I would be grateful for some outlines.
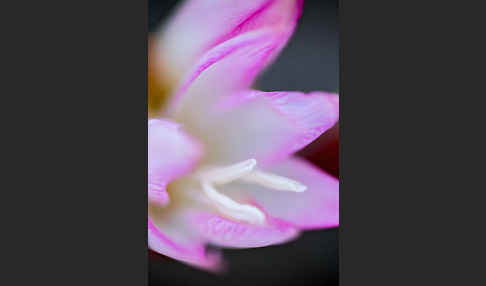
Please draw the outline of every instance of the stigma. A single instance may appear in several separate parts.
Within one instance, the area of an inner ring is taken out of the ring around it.
[[[256,169],[257,162],[254,158],[227,166],[206,168],[197,173],[197,178],[201,185],[203,192],[217,210],[224,215],[234,219],[257,225],[263,225],[265,222],[265,214],[257,208],[251,205],[239,203],[218,191],[216,187],[236,181],[240,181],[260,185],[270,190],[301,193],[305,191],[307,187],[299,182],[288,178]]]

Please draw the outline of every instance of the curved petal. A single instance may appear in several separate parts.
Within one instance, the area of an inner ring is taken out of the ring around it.
[[[156,48],[159,57],[157,61],[161,64],[161,69],[172,72],[174,78],[181,77],[195,62],[199,57],[210,49],[225,41],[229,40],[243,33],[261,29],[274,28],[278,29],[283,26],[293,30],[301,13],[302,0],[234,0],[230,1],[224,0],[187,0],[176,12],[156,37]]]
[[[248,196],[254,200],[257,205],[273,216],[280,219],[285,222],[302,229],[313,229],[335,227],[339,225],[339,181],[334,177],[325,173],[302,159],[296,158],[290,158],[264,170],[269,172],[295,180],[307,186],[307,190],[301,193],[272,191],[263,187],[246,184],[242,187],[235,188],[234,196]]]
[[[299,235],[299,231],[295,228],[276,219],[269,217],[266,224],[262,226],[243,223],[227,219],[216,214],[206,213],[201,213],[193,217],[193,224],[199,232],[199,235],[209,242],[222,247],[237,248],[245,248],[262,247],[287,242],[295,238]]]
[[[220,255],[214,252],[212,253],[207,253],[204,245],[198,242],[191,244],[181,244],[169,236],[163,233],[149,217],[148,220],[148,244],[149,248],[156,252],[195,266],[214,271],[218,271],[221,270],[221,259]]]
[[[308,94],[297,92],[271,92],[249,91],[235,94],[223,100],[216,106],[208,111],[206,115],[195,120],[190,123],[192,133],[197,135],[208,147],[205,154],[211,164],[228,164],[254,158],[261,164],[275,161],[285,158],[313,141],[337,122],[339,115],[339,99],[337,95],[320,92],[315,92]]]
[[[285,29],[275,30],[266,29],[246,33],[220,44],[203,55],[182,83],[169,104],[168,113],[179,121],[190,115],[198,119],[205,116],[201,111],[206,111],[220,99],[240,90],[247,89],[253,82],[258,73],[272,61],[283,47],[290,35],[289,31]]]
[[[157,119],[151,119],[148,123],[148,194],[150,202],[155,202],[161,205],[167,204],[169,200],[166,190],[167,184],[172,180],[184,174],[193,168],[195,164],[201,156],[201,146],[191,138],[181,131],[178,125],[170,121]]]

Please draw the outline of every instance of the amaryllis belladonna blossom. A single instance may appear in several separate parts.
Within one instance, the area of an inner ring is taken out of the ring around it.
[[[196,266],[212,270],[218,269],[221,261],[219,254],[205,250],[208,244],[224,247],[238,248],[259,247],[286,242],[296,237],[301,230],[334,227],[339,224],[338,211],[338,180],[293,155],[335,124],[338,119],[338,95],[319,92],[306,94],[298,92],[263,92],[250,89],[255,77],[277,56],[292,34],[301,12],[302,0],[190,0],[185,3],[152,42],[151,77],[158,76],[160,88],[151,91],[151,117],[148,124],[148,245],[154,251]],[[157,91],[171,92],[167,102],[154,100]]]

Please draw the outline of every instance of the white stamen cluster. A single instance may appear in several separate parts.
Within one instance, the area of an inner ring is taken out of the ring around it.
[[[291,179],[273,174],[255,170],[257,163],[256,159],[250,159],[239,163],[228,166],[215,168],[208,168],[198,173],[198,179],[200,180],[202,188],[204,192],[218,210],[222,214],[238,220],[244,221],[249,223],[261,225],[265,223],[265,215],[257,208],[253,206],[239,203],[218,191],[215,186],[227,184],[236,180],[239,180],[250,183],[258,184],[267,188],[278,191],[303,192],[308,188],[304,185]]]

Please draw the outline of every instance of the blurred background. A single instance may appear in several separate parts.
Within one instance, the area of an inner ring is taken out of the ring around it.
[[[216,275],[204,272],[152,252],[149,255],[149,285],[209,285],[213,286],[224,285],[236,286],[283,285],[338,285],[338,228],[306,232],[296,240],[287,244],[254,249],[224,250],[224,256],[229,265],[228,274]],[[257,81],[256,88],[266,91],[290,90],[309,91],[319,90],[338,93],[339,81],[339,40],[337,18],[337,0],[305,0],[303,13],[294,35],[277,60]],[[339,176],[338,153],[338,125],[323,135],[299,154],[333,175]],[[149,33],[157,29],[180,1],[174,0],[149,0]]]

